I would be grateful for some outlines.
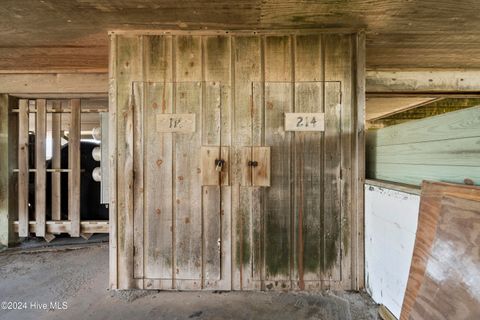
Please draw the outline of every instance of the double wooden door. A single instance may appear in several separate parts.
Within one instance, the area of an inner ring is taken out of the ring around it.
[[[133,163],[134,251],[134,279],[143,279],[145,289],[221,289],[301,289],[320,286],[323,281],[339,281],[341,277],[341,214],[340,210],[341,148],[341,82],[246,82],[243,97],[232,97],[230,85],[218,82],[199,81],[195,82],[133,82],[131,98],[133,113],[132,124]],[[285,130],[286,114],[292,114],[296,128]]]

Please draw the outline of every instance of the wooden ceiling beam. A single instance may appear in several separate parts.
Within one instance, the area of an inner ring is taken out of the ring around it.
[[[452,93],[480,93],[480,69],[473,69],[465,70],[459,69],[413,70],[406,69],[404,70],[373,70],[367,71],[366,78],[366,90],[367,94],[389,93],[433,93],[437,94]]]

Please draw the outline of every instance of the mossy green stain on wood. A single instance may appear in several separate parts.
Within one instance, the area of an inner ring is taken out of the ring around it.
[[[273,212],[266,211],[266,243],[265,260],[267,272],[267,278],[281,275],[282,276],[288,276],[290,267],[289,260],[290,262],[290,244],[288,238],[290,231],[289,225],[287,221],[283,221]]]
[[[236,237],[237,241],[235,245],[236,245],[236,259],[237,267],[241,268],[241,267],[249,264],[251,255],[250,234],[249,211],[244,208],[240,208],[237,212],[238,222],[236,226]]]

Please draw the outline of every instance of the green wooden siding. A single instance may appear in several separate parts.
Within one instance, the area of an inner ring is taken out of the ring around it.
[[[480,185],[480,108],[478,106],[432,117],[400,124],[367,132],[367,178],[376,179],[418,185],[424,180],[432,180],[459,183],[465,183],[466,179],[471,180],[476,185]]]

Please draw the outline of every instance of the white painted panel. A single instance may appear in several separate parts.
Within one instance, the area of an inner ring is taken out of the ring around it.
[[[377,303],[385,305],[395,316],[399,318],[409,272],[413,250],[418,219],[420,196],[366,184],[365,189],[365,266],[367,291]]]

